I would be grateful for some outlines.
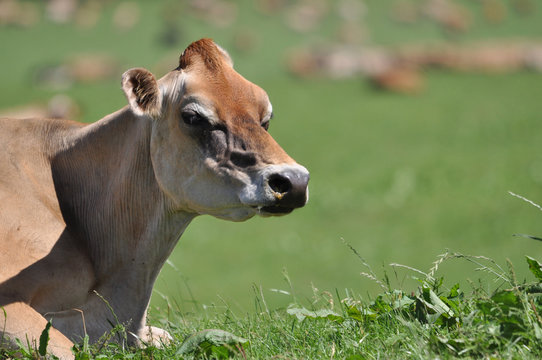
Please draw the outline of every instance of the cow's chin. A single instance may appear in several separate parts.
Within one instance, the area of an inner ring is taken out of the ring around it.
[[[271,206],[260,206],[236,207],[227,209],[223,209],[219,211],[213,212],[209,214],[217,218],[230,221],[239,222],[245,221],[257,215],[261,217],[266,217],[281,216],[289,214],[294,210],[294,208],[275,206]]]
[[[209,214],[217,218],[229,221],[240,222],[248,220],[254,216],[258,213],[256,209],[249,207],[233,207],[235,208],[221,209],[220,211],[210,212]]]
[[[258,207],[257,210],[257,214],[262,217],[281,216],[289,214],[295,209],[293,208],[278,206],[264,206],[262,207]]]

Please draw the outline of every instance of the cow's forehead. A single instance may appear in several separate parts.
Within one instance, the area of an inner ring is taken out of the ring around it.
[[[212,106],[219,117],[224,119],[249,116],[259,120],[271,115],[272,110],[267,93],[260,87],[247,80],[233,69],[231,59],[226,52],[209,39],[203,39],[189,45],[180,58],[179,67],[184,77],[184,89],[185,95],[194,99],[200,99],[203,106]]]
[[[231,68],[225,70],[220,76],[212,76],[206,72],[196,71],[188,71],[183,74],[183,93],[181,102],[181,106],[189,102],[197,103],[211,111],[215,112],[217,117],[224,120],[242,117],[248,117],[259,121],[269,116],[273,110],[267,94],[263,89],[247,80],[237,73]]]

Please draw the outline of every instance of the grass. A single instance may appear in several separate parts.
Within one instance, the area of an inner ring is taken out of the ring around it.
[[[377,278],[372,268],[351,248],[361,262],[364,277],[376,283],[381,289],[380,295],[373,296],[335,290],[331,293],[314,288],[311,298],[302,299],[295,296],[289,278],[285,275],[286,283],[290,286],[280,292],[289,297],[290,305],[282,309],[270,309],[260,288],[253,287],[254,312],[241,316],[236,315],[227,303],[203,309],[197,313],[188,313],[176,304],[169,304],[167,314],[162,312],[152,321],[169,330],[175,340],[162,348],[148,347],[133,349],[105,342],[92,346],[85,343],[75,348],[76,359],[189,359],[193,358],[308,359],[437,359],[536,359],[542,357],[542,286],[542,266],[535,258],[525,257],[526,264],[531,274],[530,281],[519,281],[511,263],[503,267],[493,260],[484,256],[471,256],[449,252],[439,255],[427,272],[406,265],[390,264],[381,280]],[[473,281],[463,288],[459,283],[449,283],[441,268],[449,262],[458,262],[481,280],[480,273],[485,273],[490,279]],[[48,337],[46,328],[38,346],[29,350],[21,343],[23,358],[33,359],[46,353]],[[416,286],[404,285],[405,274],[414,279]],[[123,334],[124,328],[120,324],[112,330],[112,334]],[[12,356],[7,350],[2,356]]]

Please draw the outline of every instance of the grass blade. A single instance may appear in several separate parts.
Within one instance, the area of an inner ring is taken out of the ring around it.
[[[49,333],[52,325],[51,321],[48,321],[45,328],[42,332],[39,339],[39,347],[38,351],[41,356],[45,356],[47,352],[48,343],[50,338]]]

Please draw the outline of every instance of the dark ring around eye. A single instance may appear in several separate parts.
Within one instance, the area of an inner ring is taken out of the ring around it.
[[[192,110],[186,110],[181,113],[181,117],[182,117],[184,123],[191,126],[196,126],[201,125],[205,123],[205,118],[198,113]]]

